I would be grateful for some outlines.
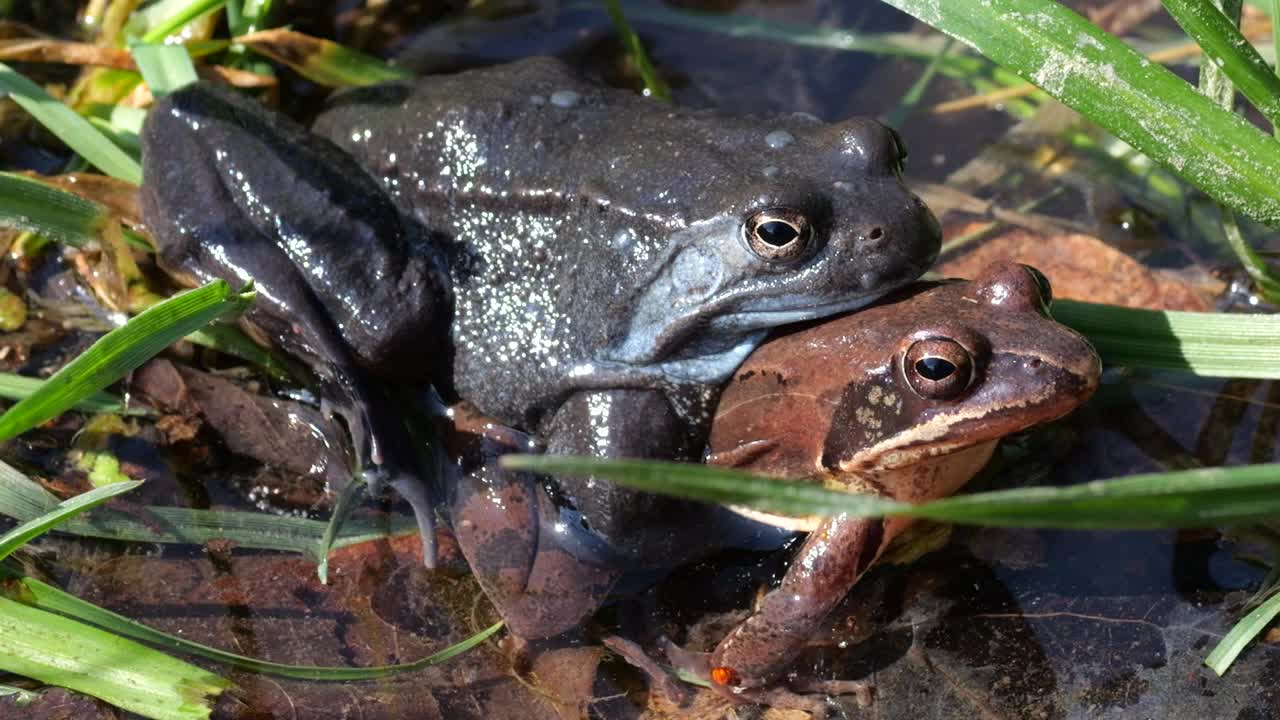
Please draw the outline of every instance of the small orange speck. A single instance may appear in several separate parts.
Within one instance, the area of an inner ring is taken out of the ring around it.
[[[711,678],[716,684],[732,686],[738,684],[738,674],[731,668],[722,666],[711,669]]]

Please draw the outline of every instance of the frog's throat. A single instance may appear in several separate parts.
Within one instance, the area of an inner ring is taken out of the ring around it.
[[[659,329],[644,326],[632,327],[625,342],[608,358],[609,363],[633,368],[649,378],[662,377],[672,384],[720,384],[727,380],[753,350],[761,344],[770,330],[786,325],[818,319],[852,311],[870,304],[894,288],[825,303],[815,303],[795,309],[773,310],[742,310],[715,316],[709,321],[704,320],[708,308],[704,306],[682,316],[665,328]],[[738,298],[726,298],[716,304],[726,305]]]

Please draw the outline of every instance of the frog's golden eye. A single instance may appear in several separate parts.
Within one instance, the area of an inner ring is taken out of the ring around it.
[[[754,213],[747,220],[744,226],[745,239],[752,252],[765,261],[773,263],[785,263],[794,261],[804,256],[811,242],[813,234],[811,225],[807,217],[801,212],[788,208],[771,208]]]
[[[903,359],[903,373],[911,389],[922,398],[938,400],[950,399],[958,396],[968,388],[974,374],[974,361],[968,350],[956,341],[946,338],[930,338],[915,342],[908,349]]]

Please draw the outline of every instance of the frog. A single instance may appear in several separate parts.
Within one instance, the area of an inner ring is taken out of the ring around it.
[[[411,503],[428,547],[437,509],[447,515],[467,559],[506,618],[529,617],[519,631],[533,637],[551,636],[578,622],[622,574],[689,545],[675,534],[696,518],[719,509],[620,489],[594,477],[547,480],[506,473],[489,462],[463,473],[449,471],[450,458],[423,457],[402,419],[421,383],[435,389],[443,405],[465,399],[500,424],[526,433],[542,452],[677,459],[701,457],[718,389],[772,328],[853,310],[921,275],[937,258],[941,234],[936,218],[902,180],[905,147],[896,132],[867,117],[828,123],[798,112],[749,119],[671,105],[589,82],[554,58],[534,58],[497,66],[354,89],[335,97],[310,130],[233,92],[197,83],[160,99],[144,123],[142,207],[167,268],[195,279],[253,280],[263,301],[251,319],[287,337],[283,345],[308,359],[338,398],[335,407],[359,433],[373,481],[388,483]],[[555,551],[555,587],[592,587],[592,600],[557,609],[553,591],[530,591],[530,567]],[[444,487],[423,479],[439,466]]]
[[[994,264],[971,280],[916,283],[857,313],[778,333],[747,358],[721,395],[709,439],[707,464],[914,503],[953,495],[987,464],[1001,438],[1065,416],[1086,401],[1100,384],[1101,363],[1093,347],[1082,335],[1050,318],[1051,289],[1043,274],[1031,267],[1007,262]],[[897,537],[913,525],[911,517],[858,518],[847,515],[788,517],[737,507],[739,513],[805,534],[783,577],[707,655],[670,649],[678,665],[709,681],[712,688],[732,701],[799,707],[822,714],[824,689],[868,697],[866,685],[842,681],[801,683],[800,689],[780,684],[795,659],[837,605]]]

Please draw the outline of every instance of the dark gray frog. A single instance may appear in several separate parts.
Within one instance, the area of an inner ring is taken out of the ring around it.
[[[428,521],[433,509],[415,481],[403,427],[391,427],[382,376],[431,381],[448,400],[463,398],[497,421],[535,433],[549,452],[670,458],[700,458],[717,389],[771,328],[853,309],[920,275],[936,257],[941,236],[935,218],[901,182],[902,147],[894,132],[869,119],[826,124],[798,113],[760,120],[679,108],[585,82],[555,60],[531,59],[509,65],[347,92],[315,123],[332,144],[248,103],[205,88],[186,89],[161,102],[144,129],[144,207],[170,265],[198,275],[253,277],[270,302],[259,311],[299,337],[346,395],[395,486]],[[558,610],[556,594],[565,588],[602,597],[620,569],[660,564],[689,553],[689,520],[707,516],[705,507],[623,491],[593,478],[568,478],[553,486],[484,465],[450,484],[450,511],[462,548],[491,595],[520,634],[545,637],[575,624],[596,600]],[[194,160],[208,162],[190,188],[165,181]],[[178,220],[168,219],[193,195],[212,198]],[[352,166],[351,156],[382,186],[380,193]],[[219,225],[245,229],[234,240]],[[342,223],[356,219],[349,237]]]

